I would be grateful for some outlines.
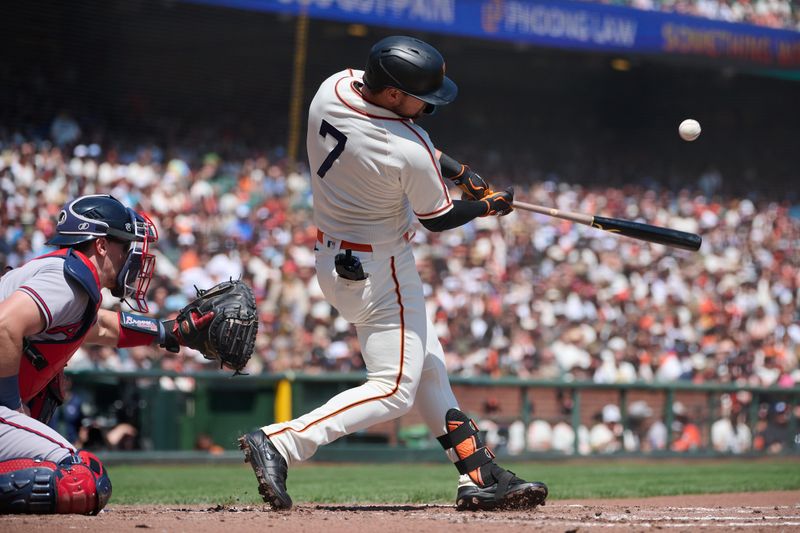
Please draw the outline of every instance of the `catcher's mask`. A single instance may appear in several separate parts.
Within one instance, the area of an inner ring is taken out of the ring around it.
[[[145,313],[149,310],[146,299],[146,294],[155,269],[155,256],[149,252],[149,246],[158,240],[157,228],[148,217],[124,206],[121,202],[109,195],[88,195],[76,199],[68,203],[60,213],[56,228],[56,235],[47,242],[48,245],[67,247],[104,237],[128,244],[126,259],[117,276],[116,284],[111,290],[112,295],[122,299],[133,310]]]

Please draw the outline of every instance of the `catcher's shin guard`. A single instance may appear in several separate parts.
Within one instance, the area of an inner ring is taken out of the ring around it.
[[[92,453],[80,451],[77,456],[71,456],[58,464],[52,462],[29,459],[16,459],[0,462],[0,514],[54,514],[96,514],[106,505],[111,494],[111,483],[100,461]]]
[[[533,508],[544,503],[548,493],[546,485],[540,482],[527,482],[519,478],[513,473],[498,466],[494,461],[494,455],[483,442],[475,423],[459,410],[452,408],[446,414],[447,433],[437,438],[445,450],[453,449],[459,460],[454,463],[460,474],[469,476],[472,483],[460,486],[458,490],[457,510],[480,510]]]
[[[286,489],[286,481],[288,474],[288,465],[283,457],[263,431],[259,430],[244,435],[239,438],[239,445],[245,456],[245,462],[250,463],[256,475],[259,485],[259,492],[265,502],[269,503],[274,510],[288,510],[292,508],[293,502]]]

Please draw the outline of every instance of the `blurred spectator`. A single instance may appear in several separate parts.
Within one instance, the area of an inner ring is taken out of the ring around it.
[[[69,145],[72,145],[78,141],[81,135],[81,128],[75,119],[71,117],[67,111],[62,111],[54,119],[50,127],[50,137],[57,146],[62,148]]]
[[[648,428],[648,422],[653,413],[653,411],[645,401],[640,400],[632,402],[628,407],[627,414],[627,427],[623,434],[623,447],[626,451],[630,451],[634,452],[643,450],[643,443],[647,438],[646,432]]]
[[[667,449],[668,431],[666,426],[662,420],[656,419],[651,424],[647,431],[645,440],[642,445],[642,451],[647,452],[662,451]]]
[[[204,451],[210,454],[215,455],[219,455],[224,453],[224,448],[215,443],[210,435],[206,433],[202,433],[197,436],[194,449],[200,451]]]
[[[569,420],[562,416],[554,425],[552,429],[552,449],[570,456],[575,453],[575,432]]]
[[[769,27],[800,30],[800,7],[795,0],[682,0],[678,1],[670,0],[590,0],[605,3],[609,3],[625,5],[638,9],[669,12],[731,22],[740,22]]]
[[[711,445],[716,452],[739,454],[749,451],[752,445],[752,433],[745,420],[745,414],[739,403],[734,401],[728,394],[721,396],[721,418],[713,423],[711,427]]]
[[[671,447],[672,451],[681,452],[693,451],[702,447],[702,439],[699,427],[695,423],[690,420],[688,409],[680,402],[674,402],[672,407],[674,416],[673,429],[673,433],[674,439]]]
[[[516,420],[511,423],[508,429],[508,435],[507,450],[510,455],[517,455],[525,451],[526,441],[526,432],[524,423],[520,420]]]
[[[786,449],[791,443],[793,437],[790,432],[788,416],[788,405],[784,402],[777,402],[769,409],[765,426],[757,434],[753,442],[754,449],[771,453],[780,453]]]
[[[622,435],[621,414],[618,406],[611,404],[607,404],[603,408],[595,417],[597,421],[590,430],[589,435],[589,444],[593,453],[613,453],[621,450],[621,439]]]
[[[499,222],[483,218],[456,230],[441,233],[417,232],[414,246],[431,313],[450,373],[619,383],[663,381],[721,382],[788,387],[799,381],[798,356],[800,352],[800,262],[793,245],[800,240],[800,224],[786,203],[724,196],[726,179],[706,176],[705,187],[717,191],[712,198],[688,189],[586,187],[547,180],[532,182],[533,177],[498,168],[496,181],[515,180],[518,198],[570,210],[646,220],[655,224],[702,232],[705,244],[697,254],[617,237],[519,210]],[[158,274],[149,293],[156,316],[167,318],[195,295],[195,286],[205,288],[218,280],[239,275],[254,286],[261,319],[261,336],[247,372],[306,371],[363,371],[354,329],[324,302],[312,268],[316,230],[311,223],[309,173],[301,164],[293,173],[279,150],[256,149],[234,139],[225,151],[213,151],[214,143],[194,143],[196,131],[160,146],[149,140],[122,137],[96,143],[96,135],[66,115],[57,118],[58,128],[78,136],[64,145],[15,135],[0,138],[0,263],[14,267],[47,250],[43,243],[52,234],[59,207],[70,195],[107,191],[151,214],[160,231]],[[214,368],[213,364],[190,352],[178,360],[159,351],[92,349],[77,355],[72,367],[106,369],[169,368],[187,372]],[[107,293],[103,305],[119,305]]]
[[[105,435],[105,439],[110,449],[115,450],[123,450],[128,451],[138,449],[137,436],[138,438],[138,430],[131,424],[126,422],[122,422],[109,429]]]
[[[546,420],[538,419],[534,419],[530,424],[528,428],[526,437],[527,447],[529,451],[548,451],[551,449],[553,441],[553,432],[550,424]]]
[[[499,414],[500,406],[498,400],[493,397],[489,397],[483,403],[483,414],[478,419],[477,426],[482,435],[487,446],[496,451],[502,442],[500,432],[500,426],[495,420]]]

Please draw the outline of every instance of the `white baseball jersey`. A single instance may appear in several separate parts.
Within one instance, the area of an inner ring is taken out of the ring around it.
[[[314,222],[319,230],[335,238],[357,243],[380,244],[396,241],[412,228],[414,216],[424,219],[437,217],[452,209],[452,201],[443,179],[433,145],[427,133],[412,121],[366,101],[359,91],[363,71],[348,69],[333,75],[323,82],[310,106],[307,148],[311,170],[314,205]]]
[[[312,175],[315,223],[327,238],[314,249],[318,283],[327,301],[339,311],[342,317],[355,325],[368,376],[365,384],[342,392],[318,408],[292,421],[262,427],[289,465],[310,458],[319,447],[342,436],[403,415],[415,405],[435,436],[445,433],[445,412],[458,405],[448,380],[442,347],[426,312],[423,289],[410,242],[402,237],[410,230],[415,216],[422,219],[440,216],[453,208],[432,144],[426,132],[411,121],[365,101],[358,89],[363,72],[346,69],[323,82],[310,107],[307,143]],[[334,262],[344,243],[370,245],[350,250],[361,262],[366,277],[357,281],[338,276]]]

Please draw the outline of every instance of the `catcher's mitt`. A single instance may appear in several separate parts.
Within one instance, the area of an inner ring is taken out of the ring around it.
[[[164,322],[165,338],[162,346],[176,353],[181,345],[198,350],[208,359],[216,360],[238,371],[244,367],[250,358],[254,348],[258,325],[254,295],[250,287],[239,280],[233,280],[220,283],[207,290],[197,289],[197,298],[182,309],[174,320]]]

